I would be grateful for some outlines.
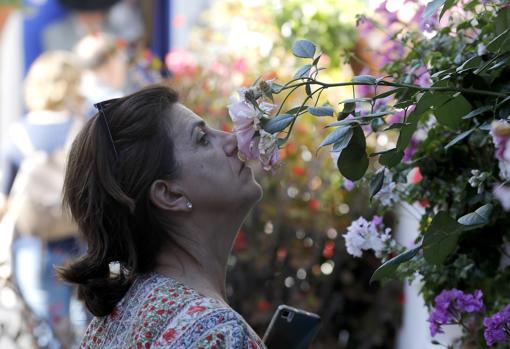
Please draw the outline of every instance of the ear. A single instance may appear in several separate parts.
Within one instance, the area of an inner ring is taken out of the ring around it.
[[[188,212],[192,209],[188,207],[189,201],[182,192],[177,185],[174,184],[167,180],[158,179],[153,182],[150,187],[149,192],[150,199],[152,203],[157,207],[161,209],[166,211],[179,212]]]

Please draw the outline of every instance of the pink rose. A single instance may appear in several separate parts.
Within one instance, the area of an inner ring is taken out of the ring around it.
[[[408,173],[407,178],[407,182],[410,184],[416,184],[422,181],[423,177],[422,175],[419,167],[415,167]]]

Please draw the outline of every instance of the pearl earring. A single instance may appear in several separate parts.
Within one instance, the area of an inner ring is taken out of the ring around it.
[[[186,207],[189,209],[191,209],[193,206],[191,202],[189,200],[186,204]]]

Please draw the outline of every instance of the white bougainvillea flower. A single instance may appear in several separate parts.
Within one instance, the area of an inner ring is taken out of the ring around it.
[[[382,223],[378,226],[376,221],[368,221],[360,216],[357,220],[353,221],[347,229],[347,233],[342,236],[345,238],[346,244],[347,252],[355,257],[361,257],[364,250],[373,250],[376,256],[377,257],[381,257],[382,253],[386,246],[386,242],[391,238],[390,234],[391,230],[390,228],[383,229]]]

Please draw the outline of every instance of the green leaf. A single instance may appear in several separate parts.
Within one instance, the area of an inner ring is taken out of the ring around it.
[[[379,159],[379,163],[384,166],[388,168],[391,168],[399,164],[404,156],[404,152],[398,149],[399,148],[395,148],[390,150],[389,150],[382,154]]]
[[[304,105],[306,106],[300,106],[292,108],[286,111],[285,114],[291,114],[296,116],[303,113],[307,111],[308,107],[308,106]]]
[[[490,52],[496,52],[502,48],[505,48],[508,43],[509,43],[510,35],[510,28],[508,28],[500,34],[498,35],[487,44],[487,50]]]
[[[348,126],[343,126],[345,127],[339,127],[337,128],[329,134],[326,137],[319,146],[320,147],[335,143],[340,143],[340,144],[344,143],[347,145],[350,141],[353,135],[352,127]]]
[[[439,22],[447,10],[451,8],[456,2],[456,0],[446,0],[445,5],[443,7],[439,17]]]
[[[362,98],[353,98],[344,100],[338,103],[340,104],[353,103],[365,102],[369,102],[373,99],[371,98],[364,97]]]
[[[352,138],[352,130],[350,130],[351,132],[347,135],[339,140],[338,142],[334,143],[332,148],[332,152],[339,152],[346,148],[349,143],[351,138]]]
[[[440,123],[450,128],[455,129],[459,128],[463,116],[467,114],[472,110],[471,105],[462,95],[458,95],[444,104],[438,108],[434,110],[434,113],[439,123]]]
[[[283,115],[278,115],[270,119],[263,127],[263,129],[267,132],[272,134],[280,132],[290,125],[295,118],[295,116],[290,114],[281,114]]]
[[[337,166],[341,174],[348,179],[352,181],[356,181],[363,177],[368,167],[369,163],[366,151],[366,142],[364,134],[360,126],[355,126],[352,128],[353,134],[348,146],[342,150],[337,161]]]
[[[369,193],[371,198],[379,192],[383,185],[384,181],[385,173],[384,169],[382,169],[373,177],[370,183]]]
[[[410,125],[410,123],[394,123],[390,125],[390,126],[383,130],[381,131],[387,131],[399,128],[400,129],[405,126],[408,125]]]
[[[458,135],[445,146],[445,150],[456,144],[462,140],[470,135],[476,129],[470,129]]]
[[[397,93],[405,89],[405,88],[400,87],[398,88],[392,89],[379,94],[373,97],[374,100],[384,98]]]
[[[311,86],[309,83],[305,85],[305,91],[307,95],[307,96],[312,97]]]
[[[473,110],[461,118],[464,119],[469,119],[473,117],[477,116],[487,111],[492,109],[492,106],[488,105],[478,108]]]
[[[370,280],[370,284],[375,281],[380,281],[384,279],[391,278],[395,276],[395,272],[399,265],[410,260],[415,257],[418,253],[422,247],[421,245],[406,251],[394,257],[387,261],[378,268],[373,274]]]
[[[440,7],[444,4],[446,0],[433,0],[428,3],[425,9],[423,16],[423,20],[426,20],[430,17],[436,12],[437,12]]]
[[[340,121],[339,121],[326,125],[325,128],[340,126],[352,125],[355,124],[359,125],[362,123],[358,120],[354,119],[345,119]]]
[[[325,106],[321,106],[323,107],[309,107],[308,110],[309,113],[315,116],[333,116],[334,112],[334,109],[331,107]]]
[[[489,223],[490,217],[493,207],[491,204],[487,204],[474,211],[461,217],[457,221],[458,223],[464,226],[463,229],[464,231],[469,230],[476,229]]]
[[[358,83],[362,83],[366,84],[375,85],[377,82],[377,78],[373,77],[375,76],[367,75],[358,75],[360,76],[355,76],[352,78],[352,82]]]
[[[339,118],[344,118],[355,112],[356,103],[345,103],[344,106],[343,110],[339,113]]]
[[[322,55],[323,54],[319,54],[313,61],[312,63],[315,67],[317,65]]]
[[[387,115],[392,114],[396,111],[390,110],[389,111],[385,111],[368,114],[359,117],[361,118],[365,118],[369,119],[376,118],[380,118]]]
[[[455,250],[462,227],[459,223],[449,216],[447,212],[443,211],[439,211],[434,217],[424,237],[423,242],[424,255],[425,259],[428,263],[437,265],[442,264],[451,253]]]
[[[482,62],[482,58],[479,56],[475,56],[468,59],[460,66],[456,69],[457,74],[458,73],[462,73],[469,70],[473,70],[479,67],[479,66]]]
[[[295,41],[292,48],[292,52],[295,56],[303,58],[313,58],[315,54],[316,48],[315,44],[308,40],[298,40],[296,41]]]
[[[510,28],[510,10],[509,6],[504,8],[500,8],[497,15],[496,19],[494,21],[494,25],[496,29],[496,33],[499,34],[503,33],[503,32],[509,28]]]
[[[307,77],[309,73],[312,66],[311,64],[307,64],[298,69],[293,78],[296,79]]]

